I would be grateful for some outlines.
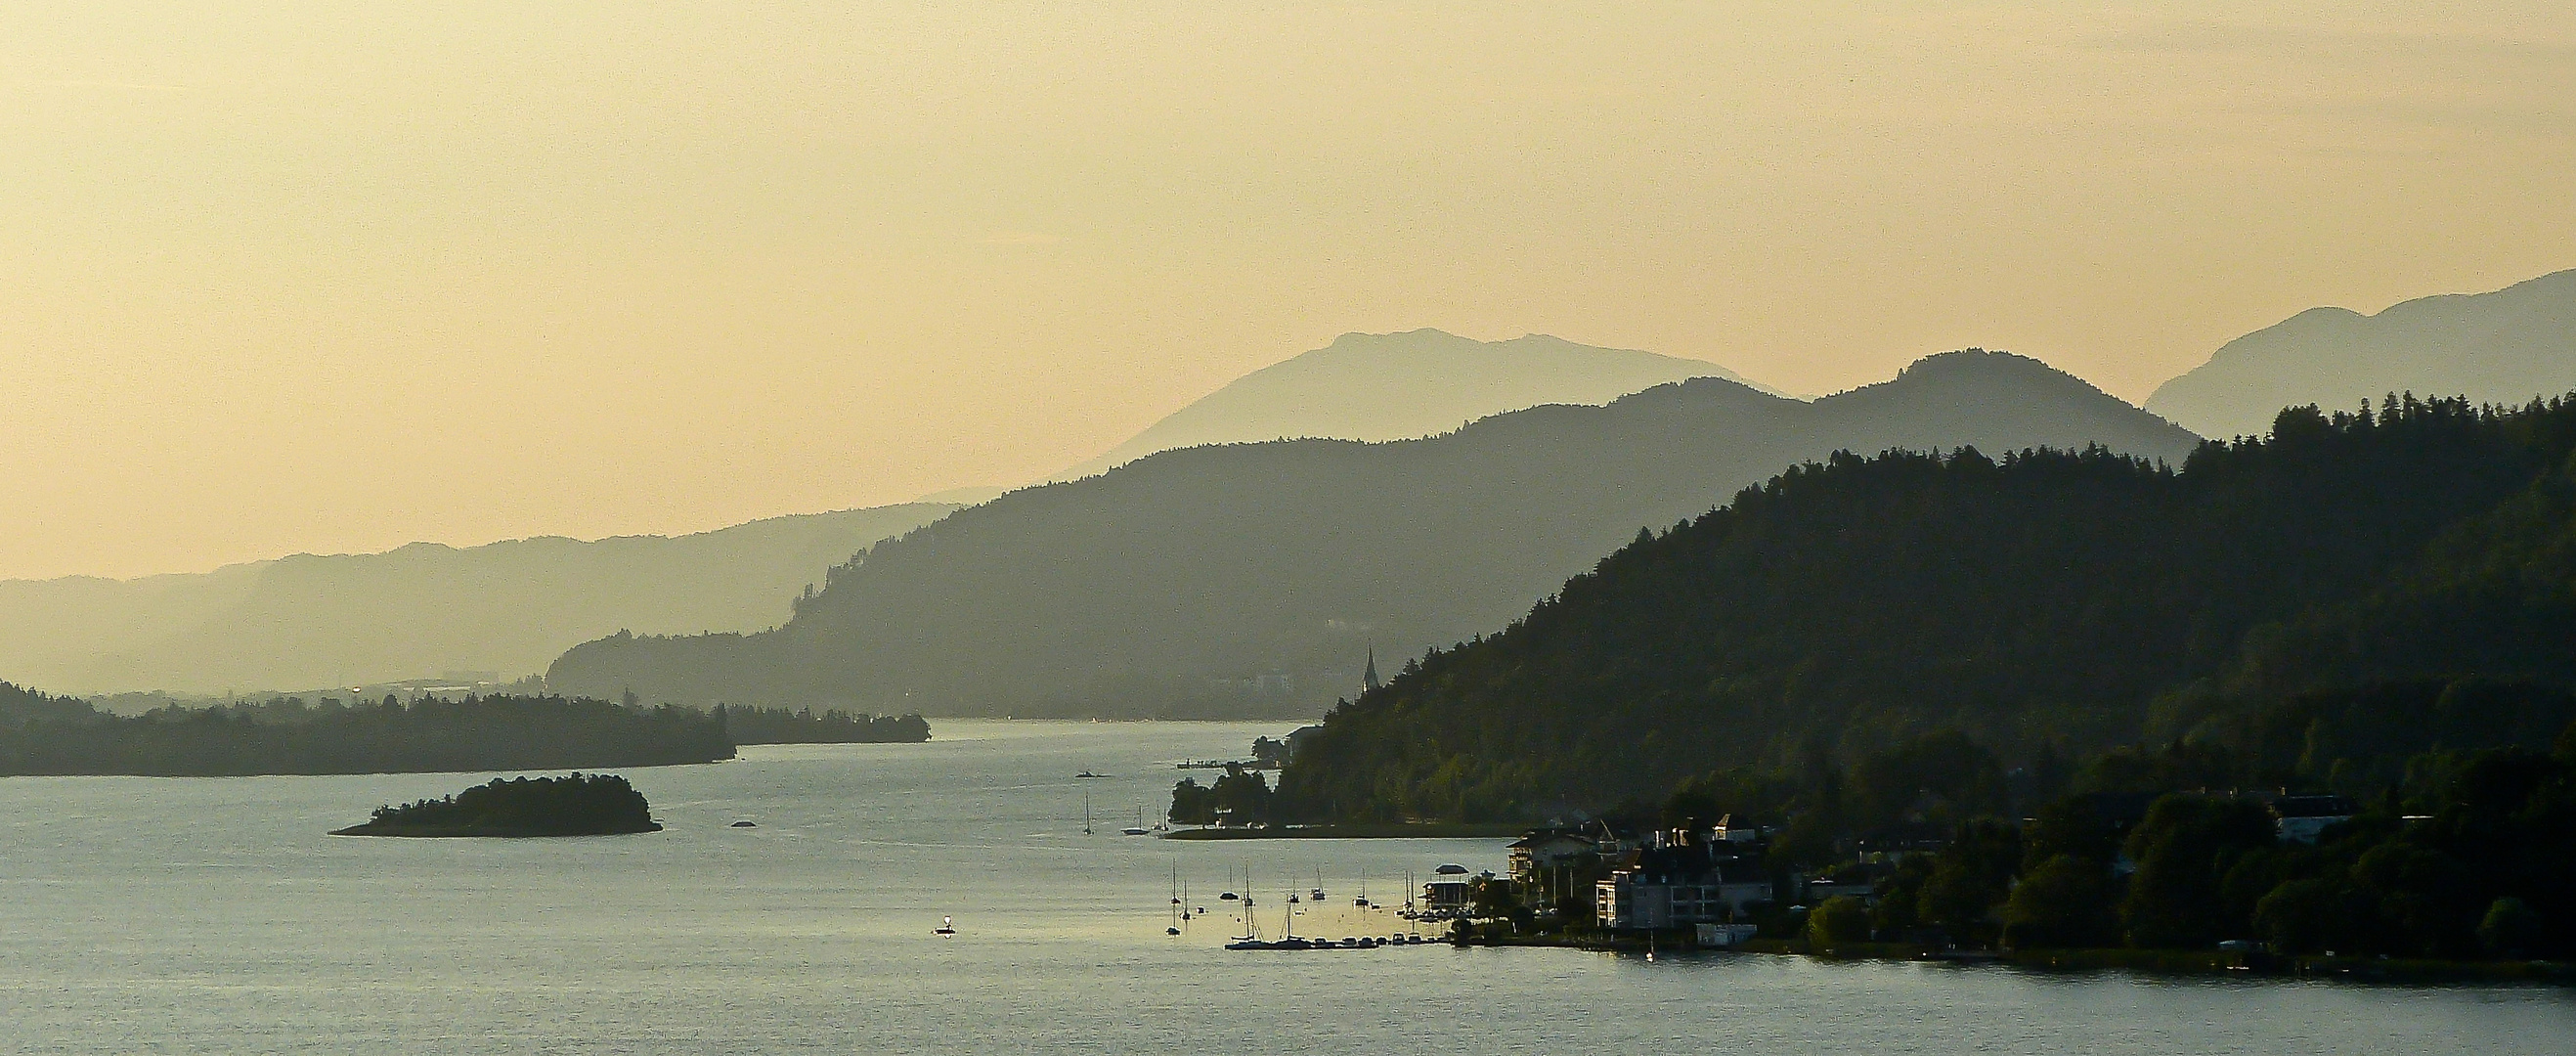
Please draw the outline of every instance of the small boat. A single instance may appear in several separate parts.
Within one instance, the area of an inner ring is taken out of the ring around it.
[[[953,917],[944,916],[942,925],[932,931],[934,935],[952,936],[958,933],[953,926]]]
[[[755,822],[747,820],[738,820],[731,823],[729,827],[734,828],[752,828],[757,827]]]
[[[1074,776],[1078,779],[1105,779],[1108,775],[1100,774],[1085,770]]]

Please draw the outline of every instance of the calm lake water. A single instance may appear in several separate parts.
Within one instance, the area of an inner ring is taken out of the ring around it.
[[[324,837],[381,804],[457,791],[489,775],[146,779],[0,778],[0,1053],[1166,1053],[1199,1052],[1502,1053],[1691,1049],[1768,1053],[2561,1053],[2576,1051],[2576,995],[2547,988],[2407,988],[1811,961],[1750,955],[1644,958],[1555,950],[1394,949],[1311,953],[1229,953],[1217,948],[1237,922],[1221,913],[1177,939],[1163,935],[1173,868],[1210,909],[1229,882],[1257,893],[1270,931],[1287,888],[1327,887],[1330,909],[1298,927],[1335,936],[1390,932],[1401,922],[1350,908],[1364,871],[1372,898],[1399,899],[1401,874],[1448,862],[1500,870],[1502,841],[1276,841],[1177,843],[1115,834],[1167,799],[1176,760],[1231,756],[1285,724],[944,723],[928,745],[764,747],[723,765],[626,770],[669,828],[657,835],[542,841],[390,840]],[[1087,791],[1100,834],[1079,832]],[[932,936],[942,915],[954,915],[960,935]]]

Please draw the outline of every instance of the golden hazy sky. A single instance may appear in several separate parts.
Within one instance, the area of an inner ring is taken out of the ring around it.
[[[2576,264],[2576,5],[2563,0],[2449,3],[1269,3],[867,2],[16,0],[0,5],[0,393],[0,577],[194,570],[287,552],[376,550],[409,541],[681,531],[1039,476],[1097,453],[1232,377],[1351,332],[1437,327],[1490,340],[1532,332],[1709,359],[1789,390],[1827,391],[1881,378],[1922,353],[1974,344],[2035,354],[2135,401],[2230,338],[2319,303],[2371,310],[2420,294],[2488,289]]]

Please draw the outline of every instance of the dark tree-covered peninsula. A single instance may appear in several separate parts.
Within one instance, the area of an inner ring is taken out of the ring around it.
[[[830,709],[818,713],[807,707],[798,709],[721,705],[712,710],[723,719],[728,734],[737,745],[772,744],[917,743],[927,741],[931,734],[928,722],[921,714],[875,715]]]
[[[117,716],[75,699],[49,696],[0,683],[0,775],[218,776],[517,770],[650,766],[713,762],[737,754],[722,718],[690,707],[650,707],[560,696],[487,696],[403,702],[389,695],[380,702],[305,701],[296,697],[200,709],[170,707],[137,716]]]
[[[562,779],[553,777],[498,779],[452,796],[377,808],[366,823],[334,831],[332,835],[414,837],[550,837],[624,834],[659,831],[662,827],[652,819],[646,799],[621,776],[572,774]]]
[[[2534,711],[2576,682],[2576,398],[2505,409],[2395,396],[2375,412],[2283,411],[2268,438],[2205,443],[2179,468],[2104,451],[1849,455],[1795,468],[1707,515],[1636,539],[1499,633],[1415,659],[1386,687],[1335,709],[1281,775],[1273,813],[1317,820],[1537,821],[1665,798],[1687,780],[1733,789],[1789,777],[1809,787],[1873,754],[1933,733],[1954,734],[2023,773],[2062,772],[2096,752],[2227,751],[2219,785],[2324,784],[2375,800],[2412,756],[2457,730],[2454,747],[2547,750],[2559,727]]]

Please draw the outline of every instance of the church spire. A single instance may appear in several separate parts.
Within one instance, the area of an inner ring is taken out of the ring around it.
[[[1367,665],[1364,674],[1364,686],[1366,691],[1375,691],[1382,687],[1382,683],[1374,663],[1374,653],[1373,648],[1369,652]]]

